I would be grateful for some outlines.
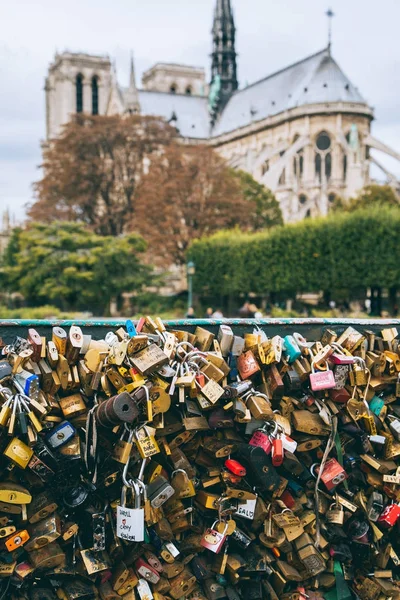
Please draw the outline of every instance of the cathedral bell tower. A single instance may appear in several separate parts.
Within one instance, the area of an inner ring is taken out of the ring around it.
[[[212,73],[210,93],[210,110],[212,121],[215,121],[218,115],[223,109],[232,94],[238,89],[237,70],[235,44],[235,36],[236,32],[231,4],[230,0],[217,0],[214,16],[214,20],[212,32],[213,40],[212,65]]]

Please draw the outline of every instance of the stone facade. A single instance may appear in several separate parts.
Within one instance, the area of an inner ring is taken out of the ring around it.
[[[314,107],[306,115],[304,109],[295,109],[292,114],[268,120],[251,132],[241,137],[227,135],[215,142],[220,151],[230,164],[238,168],[251,172],[254,178],[274,191],[279,202],[286,222],[296,221],[311,216],[326,215],[332,202],[336,196],[348,198],[370,182],[369,173],[368,146],[366,142],[370,133],[371,114],[354,114],[354,107],[340,107],[344,112],[338,112],[338,107]],[[354,150],[349,146],[350,129],[356,125],[357,129],[358,147]]]
[[[167,93],[178,94],[205,96],[206,92],[206,82],[205,69],[175,64],[158,63],[143,74],[142,79],[143,89],[149,91],[155,91]]]
[[[46,79],[46,111],[47,141],[59,135],[62,127],[77,112],[105,115],[138,113],[159,116],[175,126],[186,142],[205,143],[213,145],[232,167],[244,169],[274,192],[280,204],[285,221],[292,222],[311,216],[326,215],[335,196],[352,197],[370,182],[370,148],[375,148],[400,160],[400,155],[375,139],[371,133],[373,111],[333,58],[330,46],[242,89],[238,89],[235,43],[236,30],[230,0],[216,0],[213,29],[212,80],[207,88],[204,69],[174,64],[158,63],[143,74],[141,90],[136,87],[133,59],[128,88],[119,85],[114,67],[109,58],[67,52],[57,54]],[[383,169],[389,182],[398,188],[399,183],[394,175]]]

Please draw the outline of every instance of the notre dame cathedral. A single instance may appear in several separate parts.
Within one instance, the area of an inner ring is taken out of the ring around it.
[[[50,66],[45,86],[47,139],[55,137],[73,113],[87,113],[105,115],[133,113],[160,116],[176,127],[185,141],[203,141],[215,147],[232,167],[245,170],[274,192],[279,202],[286,222],[297,221],[308,216],[325,215],[336,195],[349,198],[370,182],[370,163],[375,160],[370,154],[370,148],[375,148],[400,160],[400,155],[374,138],[371,133],[373,111],[333,58],[330,46],[239,90],[235,44],[235,24],[230,0],[217,0],[212,31],[212,45],[211,84],[207,86],[205,69],[178,64],[158,63],[143,74],[141,88],[137,89],[132,59],[129,85],[125,88],[118,83],[115,68],[108,57],[66,52],[57,55]],[[392,185],[399,186],[396,178],[378,163]]]

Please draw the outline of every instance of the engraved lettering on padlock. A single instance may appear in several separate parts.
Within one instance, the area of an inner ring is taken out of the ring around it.
[[[132,491],[134,498],[134,508],[130,508],[126,506],[126,499],[128,488],[124,484],[121,495],[121,505],[117,505],[117,516],[116,533],[119,538],[132,542],[140,542],[144,540],[144,511],[141,507],[141,501],[139,487],[136,482],[131,481],[129,486]]]
[[[313,361],[311,366],[312,372],[310,375],[310,383],[312,391],[317,391],[334,388],[336,384],[333,372],[330,370],[327,362],[325,363],[327,367],[325,371],[315,371],[315,362]]]

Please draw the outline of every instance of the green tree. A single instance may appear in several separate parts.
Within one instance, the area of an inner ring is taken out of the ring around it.
[[[87,230],[83,224],[67,222],[55,222],[49,225],[33,223],[26,229],[14,230],[4,257],[2,276],[5,287],[10,291],[18,291],[23,295],[28,303],[34,306],[51,302],[63,309],[76,309],[90,310],[99,314],[106,313],[112,298],[117,297],[123,292],[140,291],[151,275],[149,267],[142,266],[139,255],[145,251],[146,245],[143,239],[135,234],[116,237],[99,236]]]
[[[335,200],[332,207],[332,212],[353,212],[360,209],[371,209],[377,206],[393,206],[400,207],[400,198],[394,189],[389,185],[385,185],[371,184],[363,189],[358,196],[347,201],[342,198],[338,197]]]
[[[279,204],[271,190],[258,182],[247,172],[240,170],[232,170],[232,173],[238,181],[244,197],[250,204],[251,230],[256,231],[283,224],[283,219],[281,210]]]

